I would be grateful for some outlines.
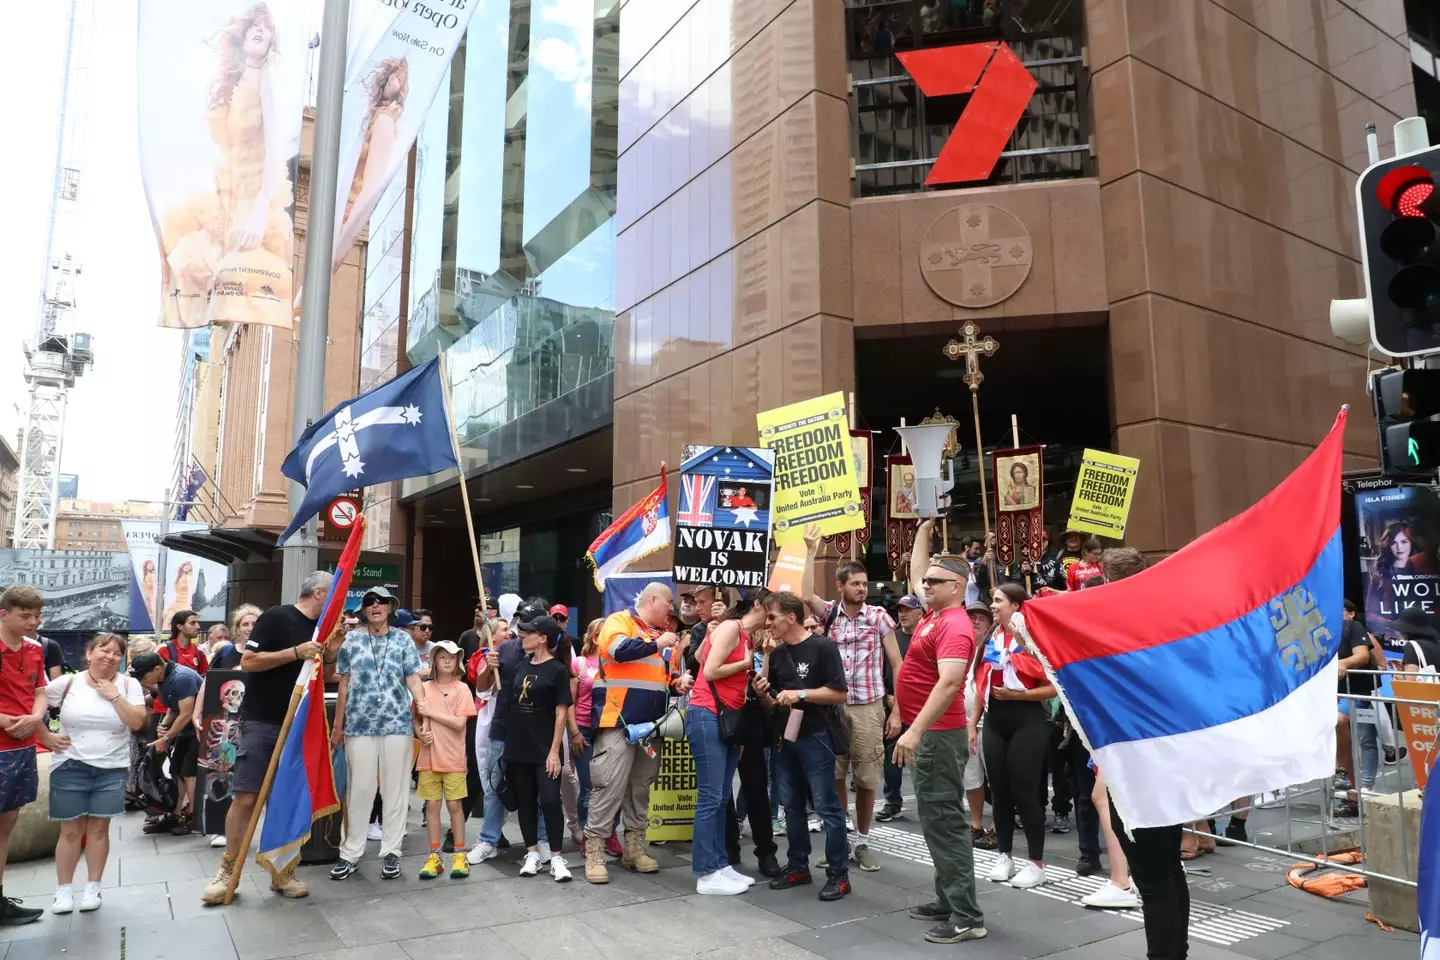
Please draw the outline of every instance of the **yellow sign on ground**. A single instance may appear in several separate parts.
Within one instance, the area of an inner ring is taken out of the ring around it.
[[[1068,528],[1116,539],[1123,538],[1135,487],[1140,461],[1134,458],[1086,448],[1077,477]]]
[[[774,450],[774,488],[772,512],[776,542],[783,544],[801,539],[804,527],[817,523],[823,536],[859,529],[864,527],[864,517],[854,465],[844,393],[836,393],[757,414],[761,445]]]
[[[698,796],[698,784],[695,764],[687,741],[663,739],[656,742],[657,750],[663,744],[657,780],[651,785],[649,797],[649,817],[646,836],[649,841],[691,841],[693,834],[694,817]]]

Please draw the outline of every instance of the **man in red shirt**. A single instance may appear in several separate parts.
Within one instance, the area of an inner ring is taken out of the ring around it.
[[[19,585],[7,588],[0,597],[0,926],[22,925],[38,920],[44,911],[22,907],[20,899],[4,897],[3,874],[10,838],[22,808],[37,798],[36,735],[47,713],[46,686],[48,682],[41,645],[28,637],[38,629],[44,597],[34,587]]]
[[[971,831],[961,804],[968,747],[963,689],[976,648],[973,626],[963,606],[969,567],[961,557],[929,558],[934,519],[926,519],[919,525],[911,557],[910,592],[922,596],[928,611],[917,625],[895,683],[900,720],[910,727],[895,744],[893,758],[898,766],[913,766],[919,821],[934,864],[936,899],[911,908],[910,917],[936,922],[924,935],[928,942],[953,943],[984,938],[987,934],[976,894]]]
[[[1069,591],[1079,591],[1090,578],[1103,575],[1101,560],[1103,548],[1099,540],[1092,537],[1084,542],[1082,559],[1069,567],[1066,577],[1066,586]]]

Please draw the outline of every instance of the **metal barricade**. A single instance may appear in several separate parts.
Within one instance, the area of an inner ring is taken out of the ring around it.
[[[1406,794],[1418,786],[1404,750],[1416,750],[1417,743],[1407,743],[1395,708],[1404,705],[1436,710],[1440,703],[1380,695],[1380,677],[1425,680],[1426,675],[1350,669],[1349,676],[1369,675],[1377,678],[1375,694],[1337,693],[1337,727],[1340,713],[1348,708],[1350,739],[1350,787],[1344,790],[1331,779],[1295,784],[1262,797],[1246,798],[1215,814],[1215,818],[1244,814],[1249,841],[1234,840],[1186,825],[1185,833],[1214,838],[1219,844],[1241,846],[1302,863],[1344,868],[1345,872],[1415,888],[1417,865],[1410,851],[1415,838],[1406,836]],[[1403,877],[1371,870],[1364,805],[1378,796],[1395,796],[1398,804]],[[1363,790],[1363,741],[1368,744],[1373,735],[1375,754],[1372,791]],[[1332,854],[1356,850],[1362,855],[1360,864],[1338,864],[1328,859]],[[1394,763],[1383,760],[1387,745],[1397,749]],[[1283,846],[1256,840],[1283,834]],[[1353,800],[1357,809],[1353,818],[1342,805],[1344,800]],[[1384,742],[1387,726],[1392,733],[1390,745]],[[1361,736],[1360,725],[1373,726]],[[1434,731],[1429,734],[1433,752]]]

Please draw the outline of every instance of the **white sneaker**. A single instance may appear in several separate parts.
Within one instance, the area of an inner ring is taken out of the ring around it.
[[[51,910],[53,914],[59,915],[70,914],[74,909],[73,893],[70,887],[67,886],[56,890]]]
[[[847,833],[855,833],[856,831],[854,824],[853,818],[847,815],[845,822]]]
[[[541,841],[538,844],[539,855],[543,863],[551,860],[553,856],[552,850],[547,841]]]
[[[211,838],[209,845],[212,848],[216,848],[225,847],[227,842],[225,835],[217,835]]]
[[[1080,900],[1082,906],[1098,909],[1132,909],[1141,907],[1140,901],[1133,888],[1125,889],[1120,888],[1108,879],[1102,886]]]
[[[1010,881],[1012,887],[1020,889],[1027,889],[1039,886],[1046,882],[1045,870],[1042,866],[1030,860],[1022,860],[1023,865]]]
[[[742,882],[748,887],[754,885],[756,881],[755,878],[750,877],[741,873],[730,865],[726,865],[719,872],[724,874],[730,878]]]
[[[367,837],[367,841],[378,841],[382,839],[383,835],[383,829],[382,824],[378,823],[371,823],[368,828]]]
[[[525,854],[524,860],[519,871],[519,875],[527,877],[537,875],[541,864],[541,857],[538,852],[530,851]]]
[[[572,875],[565,860],[562,856],[554,856],[549,860],[550,868],[550,874],[553,880],[558,883],[562,883],[571,881]]]
[[[739,879],[733,878],[722,869],[697,879],[696,894],[707,895],[731,896],[747,892],[750,886]]]
[[[807,823],[809,833],[820,833],[823,828],[823,823],[819,816],[813,814],[809,816]]]
[[[1010,881],[1018,872],[1012,857],[1007,854],[999,854],[988,878],[990,881],[1002,883]]]
[[[87,883],[86,887],[78,907],[81,912],[90,912],[99,909],[102,903],[100,883]]]
[[[478,865],[497,856],[498,851],[495,846],[483,841],[477,841],[473,848],[466,855],[467,862],[471,865]]]

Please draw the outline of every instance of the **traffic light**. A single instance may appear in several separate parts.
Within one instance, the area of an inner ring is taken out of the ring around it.
[[[1440,468],[1440,370],[1416,369],[1391,369],[1374,373],[1372,380],[1372,393],[1378,427],[1382,472],[1388,475],[1428,475]]]
[[[1367,297],[1369,305],[1371,339],[1381,351],[1396,358],[1440,351],[1440,216],[1440,194],[1435,189],[1440,170],[1440,147],[1430,147],[1371,165],[1357,180],[1357,200]]]

